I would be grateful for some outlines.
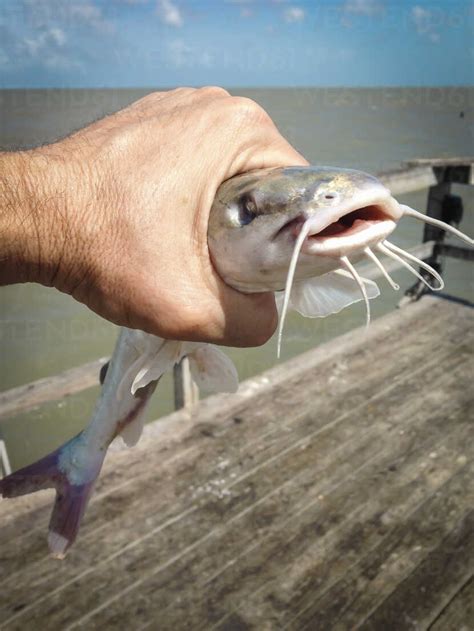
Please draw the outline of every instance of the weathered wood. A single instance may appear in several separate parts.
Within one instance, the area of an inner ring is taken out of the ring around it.
[[[433,158],[409,160],[404,163],[409,168],[431,168],[436,179],[440,183],[455,183],[471,185],[474,184],[474,157],[455,157],[451,158]]]
[[[420,543],[425,550],[428,546],[429,551],[415,568],[371,614],[362,624],[362,628],[373,631],[390,628],[400,611],[410,610],[408,622],[421,628],[427,628],[438,616],[445,606],[464,585],[472,574],[474,567],[474,510],[462,517],[452,530],[445,526],[453,522],[450,513],[446,514],[440,526],[448,532],[436,547],[429,549],[426,536]],[[450,497],[446,505],[452,510],[453,504]],[[471,506],[474,506],[474,493],[471,497]],[[431,519],[430,530],[434,529]]]
[[[11,468],[9,459],[7,451],[5,446],[5,442],[0,438],[0,477],[5,475],[9,475],[11,472]]]
[[[187,357],[184,357],[179,364],[175,365],[173,373],[174,379],[174,393],[175,409],[178,410],[183,408],[190,411],[195,408],[199,401],[199,391],[197,386],[192,377],[190,370],[189,361]]]
[[[50,401],[60,399],[99,384],[99,373],[102,366],[107,362],[109,358],[100,358],[89,363],[68,370],[60,374],[38,380],[0,393],[0,420],[34,408]]]
[[[314,598],[310,598],[312,583],[306,585],[305,595],[294,604],[296,615],[290,619],[287,629],[329,628],[341,630],[350,628],[385,629],[390,630],[410,628],[410,620],[416,621],[415,613],[422,607],[437,610],[439,602],[420,589],[424,583],[414,585],[412,595],[404,601],[398,601],[397,610],[387,615],[386,604],[398,589],[402,589],[412,576],[416,577],[420,567],[424,567],[423,581],[434,580],[449,588],[449,578],[443,583],[443,572],[438,576],[431,576],[424,561],[441,545],[445,537],[470,510],[471,506],[464,500],[463,493],[465,487],[471,488],[472,466],[456,471],[435,493],[430,494],[400,520],[395,519],[389,528],[384,522],[385,512],[375,517],[376,524],[371,525],[384,533],[373,546],[361,547],[353,563],[346,563],[347,570],[337,580],[318,588]],[[362,523],[352,534],[357,536],[355,543],[347,539],[342,545],[354,560],[353,549],[358,547],[360,534],[365,537],[370,524]],[[463,572],[469,566],[469,558],[462,564]],[[379,625],[369,623],[380,615]],[[414,628],[427,628],[422,625]]]
[[[430,631],[469,631],[474,628],[474,577],[471,575],[462,588],[446,604],[438,616],[429,627]]]
[[[453,245],[446,243],[438,243],[438,250],[439,256],[448,256],[452,258],[469,261],[474,261],[474,250],[471,248]]]
[[[424,625],[435,623],[466,586],[471,541],[468,527],[474,498],[471,381],[473,344],[473,310],[449,302],[425,298],[402,313],[393,313],[375,322],[368,335],[356,330],[245,383],[237,394],[203,400],[190,422],[184,411],[146,428],[144,440],[134,450],[111,453],[76,544],[63,564],[47,558],[44,539],[49,510],[47,494],[0,502],[0,627],[10,630],[41,627],[49,630],[82,628],[185,629],[348,629],[383,619],[382,629],[413,628],[400,617],[401,601],[407,618],[419,616]],[[417,589],[433,580],[433,596]]]
[[[412,159],[404,161],[404,164],[415,167],[420,166],[438,167],[451,166],[469,166],[474,165],[474,156],[460,156],[462,157],[428,158],[420,158]]]
[[[411,166],[395,170],[380,173],[376,175],[388,189],[395,195],[412,192],[426,188],[436,184],[436,178],[430,166]]]

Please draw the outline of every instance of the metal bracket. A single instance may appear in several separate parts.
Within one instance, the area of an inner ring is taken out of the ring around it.
[[[445,167],[447,168],[433,167],[438,183],[428,189],[427,215],[456,226],[461,222],[464,211],[462,198],[451,193],[451,187],[453,183],[458,183],[470,185],[470,168],[463,165],[455,166]],[[474,251],[461,246],[454,246],[444,243],[446,233],[443,229],[425,223],[423,242],[434,241],[432,252],[430,256],[423,260],[436,270],[440,274],[442,274],[442,256],[448,256],[465,260],[474,260]],[[406,290],[400,305],[419,300],[422,296],[432,291],[422,281],[418,281]],[[429,275],[425,270],[419,269],[420,273],[424,278],[428,279]]]

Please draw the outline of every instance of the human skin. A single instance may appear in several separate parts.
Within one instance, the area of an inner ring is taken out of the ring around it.
[[[234,175],[257,168],[309,164],[281,135],[265,111],[250,99],[230,96],[224,89],[216,88],[184,88],[150,94],[119,112],[105,118],[56,143],[33,150],[0,154],[0,283],[37,282],[69,294],[105,318],[121,326],[137,328],[164,338],[212,342],[236,346],[255,346],[264,343],[276,328],[277,316],[272,294],[245,295],[225,285],[212,266],[207,245],[207,227],[210,208],[219,184]]]

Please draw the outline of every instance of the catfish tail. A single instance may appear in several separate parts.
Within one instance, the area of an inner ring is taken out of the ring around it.
[[[86,509],[98,475],[100,471],[105,453],[93,461],[80,459],[82,434],[80,434],[58,449],[34,463],[16,471],[0,480],[0,494],[5,498],[15,497],[35,492],[43,489],[56,488],[56,498],[49,526],[48,544],[53,557],[64,559],[67,550],[76,539],[82,518]]]

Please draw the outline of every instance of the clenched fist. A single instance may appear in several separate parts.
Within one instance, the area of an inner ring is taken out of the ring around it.
[[[231,96],[221,88],[183,89],[154,93],[54,144],[29,151],[0,154],[0,243],[1,249],[0,280],[3,284],[29,281],[40,282],[66,292],[112,322],[168,338],[212,342],[229,345],[252,346],[265,342],[274,331],[277,318],[272,294],[245,295],[227,286],[213,268],[207,248],[208,215],[218,186],[235,174],[258,168],[308,164],[279,133],[268,115],[252,100]]]

